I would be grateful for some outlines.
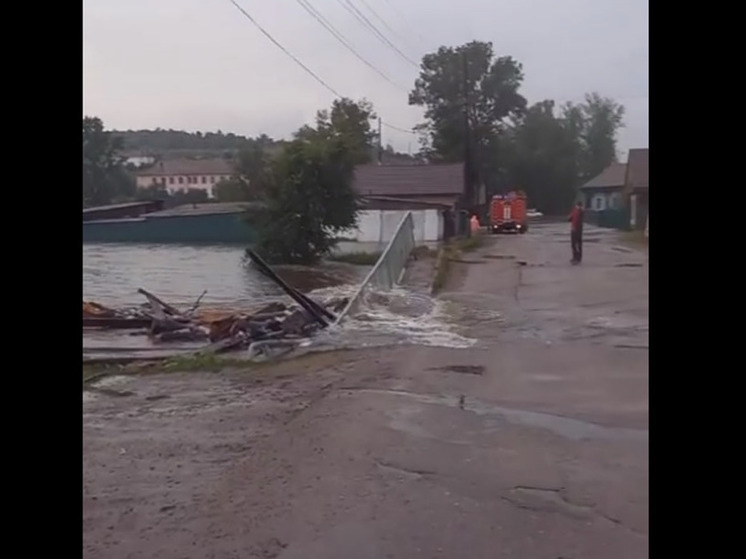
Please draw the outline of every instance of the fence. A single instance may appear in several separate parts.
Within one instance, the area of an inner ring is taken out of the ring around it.
[[[630,218],[629,211],[625,209],[608,209],[596,212],[597,225],[601,227],[618,229],[621,230],[630,230]]]
[[[401,220],[393,236],[378,260],[350,299],[347,305],[337,319],[337,323],[343,319],[349,312],[353,312],[357,309],[366,290],[370,288],[389,290],[399,283],[401,279],[410,255],[415,246],[414,225],[413,217],[411,212],[407,212]]]

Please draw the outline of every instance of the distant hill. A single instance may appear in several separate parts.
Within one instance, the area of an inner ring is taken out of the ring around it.
[[[186,157],[190,156],[232,154],[241,149],[258,143],[270,149],[276,145],[282,145],[282,141],[276,141],[266,135],[262,135],[256,138],[249,138],[231,133],[215,132],[189,132],[177,130],[154,129],[156,130],[113,130],[113,134],[123,139],[124,143],[123,155],[130,156],[146,155],[162,157]]]
[[[123,138],[124,146],[122,153],[125,157],[152,157],[158,160],[192,158],[232,157],[237,151],[259,144],[269,153],[279,151],[286,144],[287,140],[276,140],[264,134],[254,138],[224,132],[189,132],[178,130],[166,130],[158,128],[154,130],[112,130],[113,135]],[[388,144],[381,154],[382,164],[415,164],[423,162],[419,157],[395,152]],[[378,150],[373,147],[372,160],[378,159]]]

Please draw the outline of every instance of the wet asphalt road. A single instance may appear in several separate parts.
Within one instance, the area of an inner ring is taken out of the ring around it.
[[[412,346],[314,355],[251,373],[161,375],[113,379],[84,394],[84,557],[295,558],[390,558],[645,559],[648,555],[648,470],[647,253],[621,245],[615,232],[587,229],[584,264],[572,267],[566,224],[537,225],[525,236],[489,237],[485,246],[456,263],[451,280],[441,297],[454,328],[477,342],[469,349]]]

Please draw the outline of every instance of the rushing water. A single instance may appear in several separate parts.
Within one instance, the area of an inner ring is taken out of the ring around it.
[[[145,298],[137,292],[138,288],[144,288],[177,307],[187,308],[206,290],[201,302],[203,308],[232,308],[238,310],[249,310],[269,300],[287,299],[282,291],[246,260],[244,246],[208,246],[125,244],[84,244],[83,249],[83,299],[115,308],[129,307],[145,303]],[[396,290],[392,293],[368,297],[360,312],[344,321],[340,327],[319,333],[314,339],[313,347],[319,350],[344,347],[377,346],[406,343],[455,347],[469,347],[472,342],[455,333],[447,325],[443,305],[424,295],[417,296],[405,290]],[[274,269],[292,286],[321,298],[351,295],[370,268],[366,266],[328,263],[314,268],[281,266]],[[83,339],[84,353],[107,354],[112,351],[130,350],[134,352],[196,348],[202,345],[192,343],[168,344],[168,348],[154,345],[144,333],[85,329]],[[356,244],[341,250],[361,250],[360,245]]]

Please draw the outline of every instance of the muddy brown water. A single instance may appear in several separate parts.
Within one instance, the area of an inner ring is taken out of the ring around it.
[[[124,244],[91,244],[83,246],[83,299],[116,308],[140,305],[145,299],[136,291],[141,287],[157,295],[165,301],[181,308],[189,308],[203,291],[208,290],[201,301],[201,308],[229,308],[247,310],[272,300],[289,300],[282,290],[246,260],[244,246],[203,246]],[[396,290],[391,293],[366,297],[366,304],[356,316],[352,316],[338,327],[314,336],[314,349],[323,350],[347,347],[367,347],[406,343],[422,343],[429,345],[468,346],[472,343],[444,327],[445,313],[428,296],[404,290]],[[371,267],[327,262],[313,268],[298,266],[277,266],[274,270],[293,287],[319,298],[351,295],[368,272]],[[203,343],[170,343],[166,346],[152,343],[144,331],[134,331],[83,329],[84,357],[106,358],[123,355],[154,358],[163,357],[162,352],[188,352],[203,347]],[[342,250],[361,250],[359,243],[353,243]]]
[[[150,244],[84,244],[83,249],[83,298],[114,308],[121,308],[139,305],[146,300],[136,290],[143,288],[157,295],[163,300],[181,308],[188,308],[206,290],[201,302],[202,308],[233,308],[239,310],[254,308],[270,300],[287,299],[283,291],[275,284],[259,272],[245,257],[245,247],[236,245],[202,246]],[[290,285],[306,293],[323,293],[337,289],[351,289],[361,281],[368,267],[323,262],[319,267],[281,266],[274,268]],[[143,332],[83,329],[84,350],[97,354],[155,350]],[[169,350],[191,350],[203,344],[182,343],[169,345]]]
[[[137,292],[138,288],[147,289],[173,305],[191,305],[205,289],[208,290],[201,303],[206,306],[246,308],[283,295],[282,291],[245,259],[245,246],[232,245],[204,246],[149,244],[85,244],[83,248],[83,298],[116,308],[145,302]],[[341,285],[358,283],[365,273],[365,268],[324,262],[320,267],[280,266],[275,269],[291,285],[304,292]]]

